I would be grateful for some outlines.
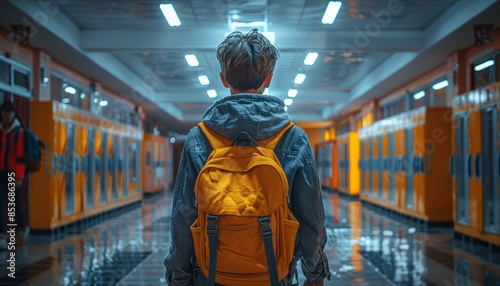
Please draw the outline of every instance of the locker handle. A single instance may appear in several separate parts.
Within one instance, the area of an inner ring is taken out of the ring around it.
[[[475,166],[475,170],[476,176],[478,180],[481,180],[481,154],[476,154]]]
[[[451,155],[449,159],[449,171],[453,178],[455,177],[454,163],[454,159],[455,159],[454,155]]]
[[[498,174],[500,177],[500,154],[498,154],[497,157],[497,166],[498,164],[497,168]]]
[[[55,153],[53,153],[52,156],[52,174],[54,177],[57,173],[58,167],[58,155]]]
[[[472,179],[473,175],[472,170],[472,155],[470,154],[468,154],[467,162],[468,166],[468,175],[469,179]]]
[[[74,155],[73,162],[73,168],[72,168],[75,174],[76,173],[79,171],[80,167],[80,161],[78,155]]]
[[[419,170],[418,165],[419,167],[418,163],[419,164],[418,160],[418,156],[414,156],[416,157],[413,157],[413,164],[412,166],[415,173],[419,173]]]
[[[61,154],[60,156],[60,160],[59,171],[62,175],[64,173],[66,166],[66,158],[64,154]]]

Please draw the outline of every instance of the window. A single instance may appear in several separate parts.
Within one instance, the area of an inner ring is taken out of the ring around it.
[[[16,69],[14,69],[14,75],[13,79],[14,85],[22,88],[29,91],[30,89],[30,81],[29,72],[20,71]]]
[[[447,104],[446,99],[447,101],[447,88],[441,88],[443,89],[433,90],[433,95],[434,101],[433,106],[442,107],[446,106]]]
[[[11,65],[6,62],[0,60],[0,83],[7,84],[5,85],[10,85],[11,83],[10,75]]]
[[[345,123],[339,127],[338,131],[338,135],[343,135],[341,134],[349,133],[350,131],[350,123],[348,122],[346,123]]]
[[[51,98],[54,102],[55,101],[61,102],[62,88],[62,80],[56,77],[52,76],[51,77],[50,81],[51,89]]]

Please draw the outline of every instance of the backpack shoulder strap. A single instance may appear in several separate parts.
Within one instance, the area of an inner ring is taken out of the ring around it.
[[[224,137],[214,131],[207,126],[204,122],[200,122],[199,124],[198,122],[198,126],[209,142],[213,149],[221,148],[225,147],[230,146],[231,142],[231,140]]]
[[[261,146],[265,146],[266,148],[273,149],[273,151],[282,138],[286,133],[289,130],[294,126],[294,123],[290,121],[288,124],[279,131],[269,138],[264,140],[258,141],[260,147]]]

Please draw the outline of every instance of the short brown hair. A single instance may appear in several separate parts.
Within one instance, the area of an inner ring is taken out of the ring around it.
[[[260,87],[269,73],[273,71],[277,60],[279,56],[279,51],[263,34],[259,33],[257,29],[253,29],[246,34],[236,31],[231,33],[217,48],[217,58],[220,64],[222,73],[230,86],[240,91],[255,89]]]

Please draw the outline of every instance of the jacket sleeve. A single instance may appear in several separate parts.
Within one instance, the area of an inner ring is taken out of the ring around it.
[[[296,142],[296,146],[300,146],[297,158],[297,164],[298,168],[295,174],[291,191],[292,195],[293,212],[300,225],[298,233],[299,241],[299,250],[302,255],[301,263],[304,276],[309,280],[313,282],[318,282],[323,281],[327,276],[330,280],[330,273],[328,263],[328,259],[324,249],[327,239],[325,225],[325,217],[321,190],[316,166],[310,145],[306,134],[303,131],[300,139]]]
[[[166,269],[166,278],[168,285],[192,285],[193,281],[193,265],[192,260],[194,256],[193,240],[190,227],[197,217],[197,209],[195,200],[194,187],[197,176],[197,172],[194,166],[193,159],[190,154],[189,149],[190,136],[188,136],[182,152],[180,163],[173,192],[173,198],[171,218],[171,243],[169,251],[164,261]]]
[[[23,160],[24,160],[24,131],[19,129],[18,133],[17,142],[13,143],[16,144],[16,163],[15,167],[16,179],[20,180],[24,179],[26,166]]]

